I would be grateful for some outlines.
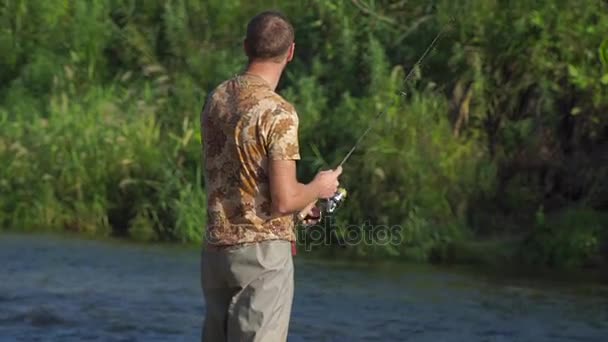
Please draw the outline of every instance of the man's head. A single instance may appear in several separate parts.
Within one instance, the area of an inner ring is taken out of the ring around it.
[[[273,62],[281,64],[286,63],[292,60],[295,46],[294,41],[294,31],[293,27],[288,20],[282,13],[275,11],[266,11],[258,14],[249,21],[247,28],[247,33],[244,44],[246,53],[249,58],[250,62]]]

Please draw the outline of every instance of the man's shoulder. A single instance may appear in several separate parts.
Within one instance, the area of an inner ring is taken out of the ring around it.
[[[215,108],[218,102],[222,102],[226,97],[226,86],[229,80],[225,80],[210,90],[207,94],[204,101],[202,114],[203,115],[213,108]]]
[[[241,93],[241,100],[238,105],[243,109],[247,110],[258,110],[263,113],[266,112],[272,112],[276,113],[281,112],[297,115],[295,106],[278,93],[266,86],[254,83],[247,84],[246,81],[239,80],[238,76],[225,80],[218,84],[208,95],[207,101],[224,103],[229,97],[228,95],[233,93],[233,90]]]
[[[208,97],[210,99],[214,99],[220,96],[220,97],[225,95],[225,94],[228,90],[229,85],[233,79],[234,78],[230,78],[225,80],[218,84],[209,92]]]
[[[270,112],[274,114],[286,114],[297,115],[294,105],[284,98],[279,94],[271,90],[266,90],[262,96],[262,100],[259,102],[260,108],[264,112]]]
[[[275,92],[274,94],[278,97],[277,98],[278,106],[282,109],[286,111],[291,113],[296,114],[296,110],[294,106],[294,105],[284,98],[279,94]]]

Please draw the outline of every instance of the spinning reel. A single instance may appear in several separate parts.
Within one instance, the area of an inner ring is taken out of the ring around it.
[[[325,199],[320,200],[315,206],[319,215],[315,217],[310,218],[320,221],[326,216],[330,216],[342,205],[345,200],[347,196],[347,192],[345,188],[339,188],[336,192],[332,197]],[[299,217],[300,220],[304,220],[306,217]],[[304,226],[310,226],[310,224],[303,223]]]
[[[342,204],[346,200],[347,192],[345,188],[338,188],[335,194],[331,197],[320,202],[318,206],[320,212],[324,214],[329,215],[333,214]]]

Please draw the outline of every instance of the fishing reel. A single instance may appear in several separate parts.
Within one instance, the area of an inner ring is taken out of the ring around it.
[[[319,203],[318,207],[323,214],[330,215],[334,213],[342,204],[346,200],[347,192],[345,188],[338,188],[335,194],[331,197],[327,199],[324,199]]]
[[[318,212],[318,217],[311,217],[318,221],[322,220],[324,216],[330,216],[335,213],[338,208],[343,204],[347,196],[347,192],[345,188],[339,188],[336,192],[332,197],[325,199],[320,200],[315,206]],[[302,224],[305,226],[312,226],[309,224]],[[304,217],[300,217],[300,220],[304,220]]]

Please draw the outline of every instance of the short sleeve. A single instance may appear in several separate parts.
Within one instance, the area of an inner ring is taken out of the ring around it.
[[[299,160],[300,158],[298,136],[298,128],[299,122],[297,113],[283,109],[278,109],[270,114],[270,122],[267,140],[267,144],[268,158],[271,160]]]

